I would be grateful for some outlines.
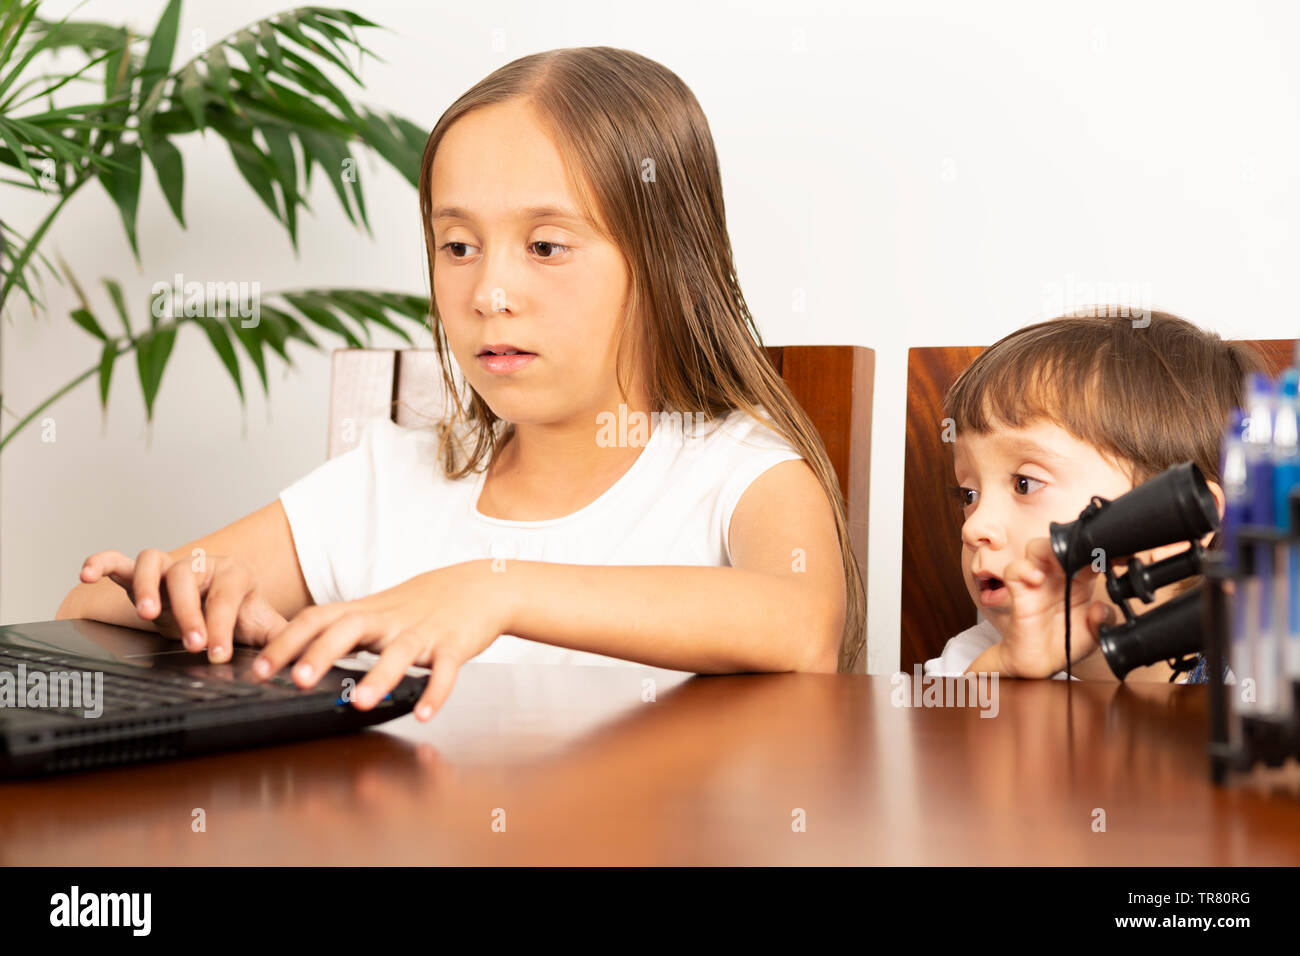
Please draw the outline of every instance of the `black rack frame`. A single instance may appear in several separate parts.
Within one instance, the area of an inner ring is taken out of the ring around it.
[[[1300,493],[1293,492],[1290,498],[1290,530],[1268,526],[1244,525],[1237,530],[1237,568],[1229,568],[1221,551],[1211,551],[1203,557],[1203,573],[1206,580],[1204,614],[1204,643],[1209,691],[1209,750],[1211,779],[1217,785],[1225,784],[1230,773],[1248,771],[1257,763],[1279,768],[1290,757],[1300,758],[1300,681],[1286,674],[1287,651],[1283,653],[1284,670],[1279,676],[1280,696],[1291,695],[1291,706],[1286,717],[1248,713],[1239,715],[1234,726],[1225,683],[1225,663],[1230,664],[1231,626],[1230,608],[1232,600],[1224,585],[1233,581],[1234,588],[1254,573],[1255,550],[1260,544],[1275,547],[1280,544],[1300,546]]]

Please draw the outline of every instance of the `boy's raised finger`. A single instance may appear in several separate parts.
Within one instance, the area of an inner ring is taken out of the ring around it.
[[[1046,580],[1046,573],[1037,563],[1027,558],[1013,560],[1007,567],[1003,575],[1003,582],[1009,586],[1038,587]]]
[[[1060,565],[1051,546],[1050,540],[1045,537],[1031,539],[1026,546],[1026,560],[1047,574],[1060,569]]]

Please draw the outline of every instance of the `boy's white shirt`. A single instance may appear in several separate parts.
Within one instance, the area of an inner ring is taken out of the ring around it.
[[[994,625],[981,614],[976,625],[949,639],[939,657],[927,660],[924,664],[923,676],[959,676],[965,673],[972,663],[986,650],[999,642],[1002,638]],[[1054,679],[1066,679],[1066,673],[1062,671],[1054,675]]]

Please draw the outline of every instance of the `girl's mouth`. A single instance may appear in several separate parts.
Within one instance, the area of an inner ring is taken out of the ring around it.
[[[514,373],[524,368],[533,362],[537,357],[535,353],[519,352],[511,354],[497,354],[486,352],[477,357],[479,364],[491,373],[504,375]]]

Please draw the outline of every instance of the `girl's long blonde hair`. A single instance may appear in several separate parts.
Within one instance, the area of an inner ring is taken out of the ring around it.
[[[737,280],[726,224],[719,166],[708,123],[693,93],[680,78],[659,63],[633,52],[605,46],[554,50],[522,57],[496,70],[455,101],[439,119],[425,145],[419,179],[420,203],[431,281],[437,253],[431,223],[430,172],[440,141],[452,124],[475,108],[517,99],[527,100],[547,125],[570,173],[585,216],[621,250],[631,271],[630,295],[618,334],[617,381],[624,394],[628,339],[645,371],[651,409],[688,411],[712,420],[738,408],[758,418],[757,405],[767,411],[772,427],[794,445],[816,474],[833,508],[846,582],[847,603],[838,670],[854,670],[865,643],[865,589],[851,543],[839,483],[816,430],[767,357]],[[499,419],[472,387],[462,402],[436,301],[431,294],[432,333],[455,420],[441,424],[444,472],[456,479],[489,464],[511,436],[513,425],[498,426]],[[464,429],[465,441],[447,440],[457,427]]]

